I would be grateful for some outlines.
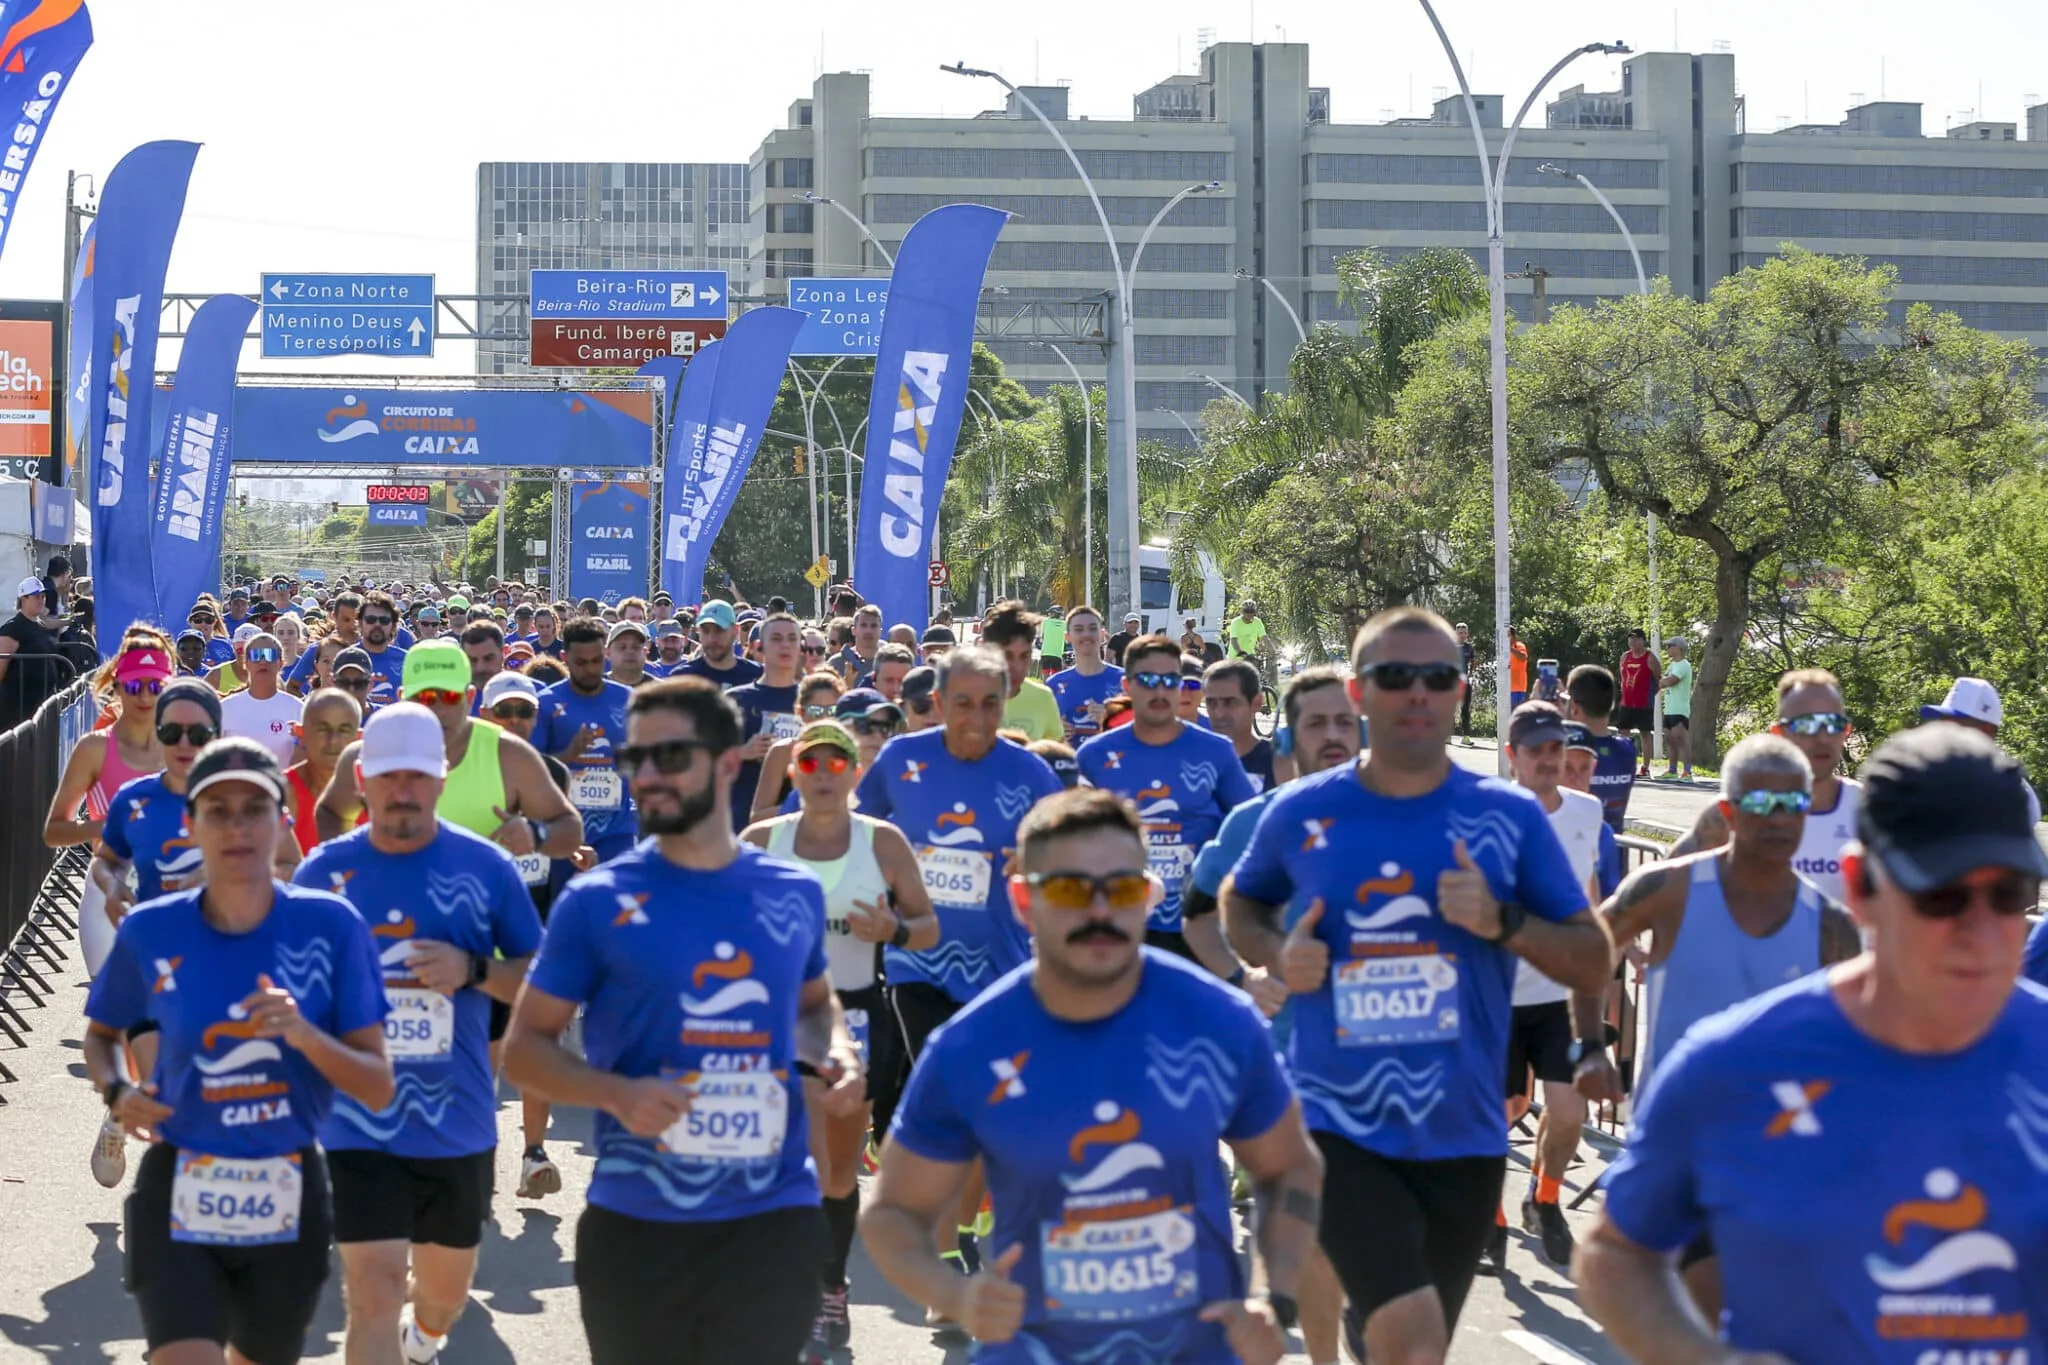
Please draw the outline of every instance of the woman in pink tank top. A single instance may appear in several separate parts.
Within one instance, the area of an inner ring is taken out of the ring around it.
[[[158,630],[136,626],[125,636],[121,650],[96,681],[101,694],[113,693],[112,724],[80,738],[69,756],[45,823],[45,840],[52,848],[95,843],[111,799],[122,784],[163,768],[162,749],[154,730],[157,691],[173,676],[171,647]]]

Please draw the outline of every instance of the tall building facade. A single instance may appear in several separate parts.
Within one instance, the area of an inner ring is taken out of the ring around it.
[[[640,267],[726,269],[737,282],[747,269],[748,167],[742,163],[487,162],[479,164],[477,188],[477,291],[484,295],[525,296],[532,269]],[[527,342],[505,340],[478,345],[479,373],[526,372]],[[522,337],[527,327],[524,304],[484,305],[483,330]]]
[[[1731,54],[1643,53],[1622,63],[1620,90],[1566,89],[1518,134],[1506,183],[1510,307],[1526,319],[1539,292],[1550,307],[1635,291],[1637,266],[1608,213],[1571,176],[1582,173],[1608,195],[1632,233],[1647,276],[1690,298],[1790,243],[1898,268],[1900,308],[1922,299],[1982,327],[2048,347],[2048,104],[2011,123],[1980,121],[1926,136],[1919,105],[1883,100],[1849,111],[1842,123],[1750,132]],[[1307,45],[1219,43],[1202,51],[1197,72],[1177,75],[1133,96],[1130,119],[1070,117],[1065,87],[1026,87],[1089,169],[1126,269],[1153,219],[1179,191],[1201,185],[1153,228],[1134,275],[1136,414],[1143,436],[1176,441],[1224,385],[1248,399],[1284,387],[1297,324],[1346,323],[1334,265],[1344,253],[1370,246],[1396,258],[1434,244],[1484,255],[1485,213],[1466,102],[1446,99],[1425,116],[1374,123],[1335,122],[1327,89],[1312,84]],[[985,283],[999,304],[1101,297],[1115,288],[1101,223],[1069,161],[1016,97],[971,119],[876,116],[866,73],[827,73],[756,146],[746,167],[484,166],[479,175],[479,287],[520,292],[531,264],[713,264],[726,260],[739,296],[783,300],[789,277],[888,273],[855,217],[893,254],[917,216],[946,202],[975,201],[1011,212]],[[709,256],[739,247],[730,218],[674,221],[673,213],[708,208],[709,182],[694,180],[687,200],[655,198],[631,239],[604,235],[620,198],[594,209],[600,192],[636,195],[634,172],[721,173],[743,192],[743,258]],[[993,344],[1013,375],[1037,391],[1068,378],[1059,357],[1022,341]],[[1475,96],[1480,136],[1497,159],[1506,121],[1500,95]],[[1101,373],[1097,351],[1069,352],[1084,373]],[[679,233],[674,248],[655,242],[656,231]]]

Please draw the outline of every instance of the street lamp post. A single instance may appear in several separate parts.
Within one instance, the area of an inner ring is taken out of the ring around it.
[[[1444,50],[1460,88],[1481,169],[1488,225],[1488,283],[1490,307],[1494,586],[1498,760],[1501,774],[1506,775],[1511,686],[1510,623],[1510,544],[1504,226],[1504,194],[1512,150],[1519,128],[1538,97],[1567,66],[1582,56],[1597,54],[1624,55],[1632,50],[1624,43],[1592,43],[1569,52],[1533,87],[1504,136],[1497,167],[1489,157],[1485,131],[1461,63],[1429,0],[1419,1]]]
[[[1238,279],[1255,281],[1263,285],[1288,316],[1297,333],[1298,341],[1304,345],[1306,341],[1306,332],[1301,318],[1284,294],[1270,278],[1253,274],[1249,270],[1241,268],[1234,273]]]
[[[1065,365],[1082,397],[1084,421],[1084,575],[1081,603],[1093,603],[1093,553],[1092,414],[1088,389],[1078,369],[1060,346],[1048,341],[1033,341],[1031,345],[1052,351]]]
[[[1614,204],[1587,176],[1547,162],[1536,167],[1539,173],[1575,180],[1595,198],[1607,212],[1620,232],[1631,256],[1640,296],[1648,296],[1650,290],[1640,251],[1632,232]],[[1664,647],[1660,632],[1659,581],[1656,541],[1657,518],[1654,512],[1646,512],[1646,537],[1648,561],[1649,601],[1648,623],[1653,651]],[[1653,689],[1653,718],[1652,745],[1654,758],[1663,759],[1663,690],[1661,685]]]
[[[1097,189],[1075,151],[1041,108],[998,72],[965,66],[965,62],[940,68],[951,74],[996,80],[1034,116],[1068,158],[1092,202],[1108,246],[1117,292],[1117,308],[1110,330],[1116,377],[1108,387],[1106,417],[1109,450],[1108,483],[1109,503],[1108,548],[1109,610],[1113,619],[1137,605],[1137,555],[1139,539],[1131,276],[1124,268],[1117,241]]]
[[[1241,393],[1209,373],[1190,371],[1190,377],[1199,379],[1223,393],[1243,407],[1249,413],[1255,413],[1256,409]]]
[[[801,197],[802,202],[825,205],[837,211],[853,224],[893,272],[894,262],[892,255],[860,216],[846,206],[831,198],[811,191],[805,191]]]
[[[1153,410],[1171,416],[1179,423],[1199,448],[1200,442],[1199,434],[1195,430],[1177,410],[1164,406],[1159,406]]]

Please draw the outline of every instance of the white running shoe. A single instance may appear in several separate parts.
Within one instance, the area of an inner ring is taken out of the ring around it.
[[[516,1188],[516,1197],[538,1199],[561,1191],[562,1183],[560,1171],[544,1153],[529,1152],[523,1157],[519,1182]]]
[[[430,1365],[437,1359],[443,1338],[431,1342],[420,1332],[415,1321],[408,1317],[404,1324],[401,1337],[401,1344],[404,1357],[412,1365]]]
[[[103,1187],[111,1189],[117,1187],[123,1179],[126,1171],[126,1133],[110,1112],[104,1119],[95,1140],[90,1163],[93,1176]]]

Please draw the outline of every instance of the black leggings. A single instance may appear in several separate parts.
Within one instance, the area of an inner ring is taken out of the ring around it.
[[[1440,1300],[1447,1328],[1454,1329],[1495,1221],[1504,1182],[1505,1157],[1474,1157],[1419,1162],[1383,1157],[1327,1131],[1311,1132],[1327,1163],[1319,1240],[1361,1323],[1384,1305],[1413,1291],[1434,1288]]]

